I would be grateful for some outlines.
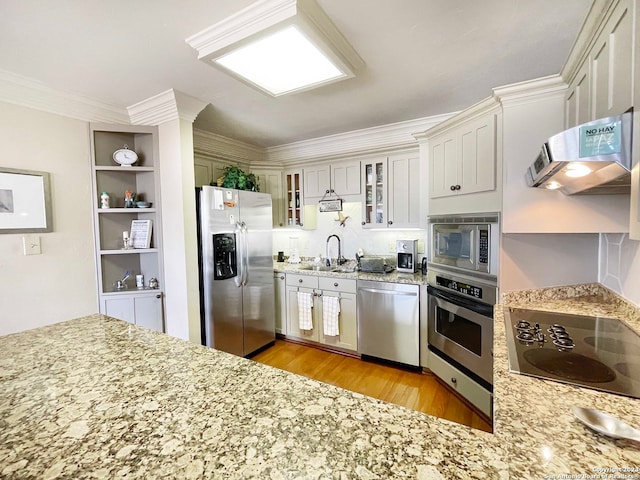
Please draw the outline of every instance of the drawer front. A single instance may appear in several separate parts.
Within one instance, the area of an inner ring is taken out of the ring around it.
[[[319,288],[322,290],[326,290],[343,292],[348,293],[356,293],[356,280],[337,277],[319,277]]]
[[[492,394],[459,370],[449,364],[441,358],[429,351],[429,367],[431,371],[475,406],[487,416],[492,418]]]
[[[287,286],[297,286],[309,288],[318,288],[318,277],[316,276],[306,275],[292,274],[286,273],[286,282]]]

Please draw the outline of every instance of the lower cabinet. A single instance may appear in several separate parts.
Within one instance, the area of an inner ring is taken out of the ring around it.
[[[152,291],[147,294],[133,293],[129,295],[120,293],[113,296],[103,296],[101,310],[104,314],[124,321],[156,331],[163,332],[163,315],[162,292],[158,291]]]
[[[492,393],[487,390],[459,370],[442,359],[438,356],[429,351],[428,354],[429,358],[428,363],[431,371],[476,407],[488,417],[492,419]]]
[[[287,335],[287,313],[286,290],[286,277],[284,273],[274,272],[274,283],[275,305],[275,332],[281,334]]]
[[[356,284],[356,280],[333,277],[319,277],[306,275],[286,274],[287,335],[304,340],[315,342],[352,351],[357,351]],[[338,325],[339,335],[335,336],[325,335],[323,325],[322,299],[324,295],[338,298],[340,309],[338,317]],[[300,323],[298,297],[298,292],[311,294],[312,316],[312,330],[300,330]]]

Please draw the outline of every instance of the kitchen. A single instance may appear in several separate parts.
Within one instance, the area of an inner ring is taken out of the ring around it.
[[[8,301],[11,331],[20,330],[46,322],[64,320],[96,311],[95,274],[85,269],[59,273],[65,282],[51,281],[63,264],[68,267],[68,258],[93,264],[93,252],[87,232],[91,231],[91,209],[86,158],[89,147],[86,123],[17,107],[11,102],[3,107],[3,129],[17,141],[10,152],[23,157],[20,148],[26,148],[31,157],[48,159],[37,169],[57,172],[56,192],[75,192],[56,196],[55,223],[57,233],[43,236],[45,251],[63,253],[62,258],[53,259],[51,255],[22,257],[21,247],[14,239],[6,239],[6,249],[11,255],[3,261],[12,280],[4,291]],[[594,200],[577,202],[593,217],[598,228],[582,231],[585,225],[573,225],[574,233],[565,234],[549,223],[544,209],[568,205],[568,200],[541,196],[547,192],[523,192],[519,190],[504,203],[503,216],[503,253],[500,264],[511,276],[501,275],[500,281],[508,281],[515,289],[599,281],[637,304],[634,273],[637,264],[635,243],[629,240],[623,230],[606,227],[619,219],[609,219],[610,209],[598,205]],[[522,91],[501,92],[510,95],[503,111],[503,157],[511,159],[519,157],[512,152],[523,145],[528,145],[532,152],[538,148],[541,140],[563,128],[564,103],[558,99],[565,94],[552,89],[562,87],[549,82],[538,87],[550,96],[537,99],[542,103],[539,109],[531,110],[522,99]],[[197,317],[193,301],[193,279],[186,274],[193,266],[193,257],[176,255],[172,247],[173,256],[165,258],[165,289],[177,293],[167,300],[166,309],[168,333],[187,339],[191,333],[189,326],[173,323],[173,319],[184,318],[184,311],[190,311],[189,318]],[[188,210],[166,201],[163,205],[164,224],[173,226],[166,232],[165,246],[183,245],[195,233],[178,231]],[[527,138],[516,126],[523,116],[535,124],[544,126],[540,139]],[[28,301],[28,292],[40,291],[45,305],[56,305],[56,312],[44,314]],[[524,166],[505,171],[507,180],[499,187],[508,193],[512,184],[521,184]],[[162,186],[163,197],[189,200],[180,187],[167,180]],[[521,196],[535,196],[536,201],[550,203],[537,211],[532,205],[512,203]],[[344,242],[347,256],[351,257],[359,247],[369,251],[368,245],[347,238]],[[389,239],[408,238],[410,231],[383,237],[383,250],[370,248],[375,253],[388,253]],[[173,124],[160,127],[164,138],[179,136],[175,128],[182,120],[172,120]],[[182,178],[182,167],[162,164],[163,172],[174,178]],[[322,252],[322,247],[308,240],[310,257]],[[287,231],[277,250],[288,250],[291,233]],[[57,170],[65,157],[76,159],[73,167]],[[565,215],[557,222],[576,222],[585,215]],[[539,259],[544,258],[548,265],[565,264],[565,270],[544,268]],[[526,211],[527,224],[518,221],[516,206]],[[231,157],[237,153],[237,144],[226,144]],[[549,112],[554,112],[555,124],[547,124]],[[165,146],[179,156],[180,152],[169,142]],[[312,234],[301,232],[299,238],[311,238]],[[37,128],[38,135],[34,138],[27,133]],[[531,162],[531,155],[521,161],[526,165]],[[44,143],[44,152],[33,148]],[[352,211],[353,220],[360,219],[356,211]],[[179,221],[172,225],[171,220],[179,214]],[[26,85],[38,92],[37,85]],[[10,166],[21,168],[17,161]],[[419,132],[419,128],[407,133]]]

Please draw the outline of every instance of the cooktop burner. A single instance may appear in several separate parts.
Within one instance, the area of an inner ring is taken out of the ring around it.
[[[510,371],[517,373],[578,385],[599,390],[640,398],[640,336],[620,320],[608,318],[584,316],[515,308],[505,308],[505,321]]]

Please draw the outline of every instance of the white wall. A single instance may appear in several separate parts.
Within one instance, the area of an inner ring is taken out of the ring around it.
[[[600,234],[599,271],[599,282],[622,296],[636,305],[640,306],[640,242],[630,240],[628,234],[624,233],[614,234]]]
[[[375,230],[363,229],[361,225],[361,202],[344,202],[342,214],[349,217],[345,223],[345,227],[340,227],[337,212],[331,212],[317,213],[317,229],[308,231],[296,229],[274,229],[273,236],[273,244],[274,254],[278,251],[284,251],[286,256],[290,255],[292,244],[298,243],[298,255],[305,257],[314,257],[320,254],[324,257],[326,250],[326,240],[329,235],[336,234],[341,238],[342,255],[349,259],[354,259],[358,249],[362,248],[366,254],[375,255],[392,255],[395,251],[395,242],[399,239],[419,239],[419,246],[424,248],[426,237],[426,230]],[[331,240],[329,255],[333,258],[337,257],[337,244],[336,240]]]
[[[598,282],[598,255],[599,241],[598,234],[503,234],[500,263],[499,285],[501,292],[515,290]]]
[[[0,102],[0,144],[3,148],[0,166],[5,167],[49,172],[51,176],[53,219],[53,232],[40,234],[42,255],[23,256],[21,234],[0,234],[0,335],[11,333],[54,323],[97,312],[98,308],[91,208],[93,200],[91,193],[89,125],[84,122]]]

